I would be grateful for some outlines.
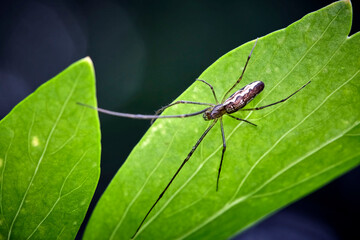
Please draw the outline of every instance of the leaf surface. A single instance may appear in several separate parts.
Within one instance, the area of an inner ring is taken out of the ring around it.
[[[100,171],[100,138],[99,123],[97,113],[80,107],[76,102],[89,102],[96,106],[95,89],[95,81],[93,68],[90,58],[85,58],[75,63],[58,75],[40,87],[32,94],[16,106],[0,123],[0,239],[74,239],[82,222],[96,187]]]
[[[136,239],[225,239],[247,228],[266,216],[315,190],[358,165],[360,161],[360,73],[360,37],[359,33],[348,37],[351,25],[352,11],[350,1],[339,1],[308,15],[286,28],[259,38],[240,87],[259,79],[265,83],[265,89],[248,107],[267,105],[288,96],[311,79],[310,84],[286,102],[260,111],[238,112],[236,116],[252,121],[258,128],[224,116],[224,124],[227,146],[222,172],[219,192],[215,191],[216,181],[222,146],[221,132],[218,123],[210,132],[149,216],[137,235]],[[199,116],[185,119],[158,119],[137,145],[116,175],[99,202],[86,229],[84,239],[129,239],[135,231],[143,218],[209,124]],[[213,85],[219,100],[236,81],[254,44],[253,40],[226,54],[209,67],[200,77]],[[202,82],[195,82],[177,99],[215,103],[210,89]],[[194,112],[200,110],[202,106],[179,105],[164,111],[166,115]]]

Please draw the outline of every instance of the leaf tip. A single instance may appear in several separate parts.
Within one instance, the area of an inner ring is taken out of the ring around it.
[[[87,57],[83,58],[78,61],[79,64],[85,67],[91,72],[92,72],[93,75],[94,71],[94,66],[92,61],[90,57],[88,55]]]
[[[83,61],[88,63],[89,65],[93,66],[93,63],[90,57],[88,56],[82,59]]]

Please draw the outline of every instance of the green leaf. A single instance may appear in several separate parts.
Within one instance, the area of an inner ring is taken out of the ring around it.
[[[61,73],[40,87],[32,94],[15,107],[0,123],[0,239],[73,239],[81,225],[97,184],[100,170],[100,136],[98,116],[96,112],[87,111],[75,103],[83,100],[96,106],[94,73],[92,63],[89,58],[85,58],[72,65]]]
[[[359,94],[360,82],[360,33],[348,38],[351,24],[352,12],[350,1],[339,1],[308,15],[286,28],[259,38],[243,80],[238,88],[258,79],[265,83],[265,89],[248,107],[253,107],[269,104],[288,96],[311,79],[310,84],[296,95],[284,103],[260,111],[239,112],[235,115],[254,122],[258,128],[224,116],[224,125],[227,144],[219,191],[215,191],[217,173],[221,156],[222,142],[219,124],[214,127],[179,174],[147,219],[137,235],[137,239],[224,239],[244,230],[269,214],[304,196],[358,165],[360,161],[360,98]],[[129,239],[134,233],[144,216],[181,164],[195,143],[209,124],[200,116],[186,119],[158,119],[134,149],[109,186],[96,207],[85,232],[84,239]],[[219,99],[236,81],[254,44],[252,41],[226,54],[206,70],[200,77],[213,85]],[[178,98],[191,101],[214,102],[210,89],[202,82],[196,82]],[[202,108],[198,106],[178,105],[163,113],[167,115],[193,112]]]

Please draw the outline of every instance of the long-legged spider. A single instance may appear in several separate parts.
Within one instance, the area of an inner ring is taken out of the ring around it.
[[[205,121],[213,121],[211,124],[200,137],[178,169],[172,177],[155,202],[148,211],[139,225],[134,234],[131,238],[134,238],[150,213],[160,200],[181,170],[191,157],[199,145],[208,133],[219,120],[221,129],[223,145],[221,158],[217,176],[216,191],[218,191],[220,175],[225,152],[226,150],[226,144],[222,118],[225,115],[230,117],[239,121],[243,121],[252,125],[257,126],[257,125],[247,120],[230,115],[238,111],[252,111],[259,110],[284,102],[294,95],[310,83],[310,81],[287,97],[276,102],[264,106],[244,109],[245,106],[250,102],[266,87],[262,81],[256,81],[249,84],[234,93],[229,98],[225,98],[241,81],[252,54],[257,42],[257,39],[248,57],[244,67],[242,73],[235,83],[226,93],[220,103],[215,92],[213,86],[204,80],[196,79],[196,80],[204,83],[209,86],[216,102],[216,104],[180,100],[163,107],[157,111],[155,115],[130,114],[111,111],[100,108],[96,108],[82,103],[78,104],[95,109],[100,112],[111,115],[128,118],[141,119],[150,119],[153,121],[160,118],[183,118],[190,117],[202,114]],[[195,113],[176,115],[159,115],[163,110],[178,104],[186,104],[205,105],[209,107]]]

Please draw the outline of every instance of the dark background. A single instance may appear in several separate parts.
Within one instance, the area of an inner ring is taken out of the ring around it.
[[[187,88],[202,71],[222,55],[243,43],[285,27],[308,13],[320,9],[334,1],[291,0],[270,1],[265,0],[251,1],[107,1],[1,1],[0,18],[0,119],[4,117],[15,105],[43,83],[77,60],[89,55],[94,62],[97,79],[97,90],[99,106],[110,109],[125,112],[152,114],[158,108],[169,103]],[[235,239],[359,239],[360,191],[360,169],[355,169],[325,187],[290,206],[250,229]],[[80,238],[86,222],[96,203],[108,184],[131,150],[149,127],[149,121],[121,120],[100,114],[102,133],[102,167],[100,181],[86,219],[78,236]],[[352,34],[360,30],[360,2],[353,1],[354,12]]]

